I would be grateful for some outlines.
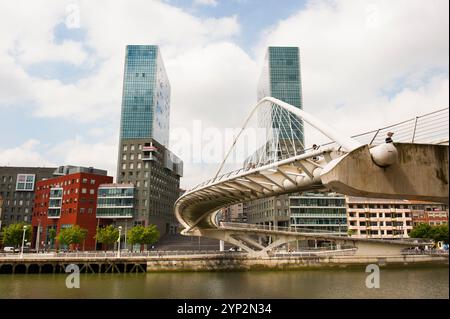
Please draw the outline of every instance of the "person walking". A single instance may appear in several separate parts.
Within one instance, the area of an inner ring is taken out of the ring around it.
[[[392,137],[394,134],[393,132],[389,132],[388,131],[387,136],[385,140],[386,143],[393,143],[393,141]]]

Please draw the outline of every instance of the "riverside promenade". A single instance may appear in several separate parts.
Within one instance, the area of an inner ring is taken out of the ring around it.
[[[345,249],[341,250],[329,250],[273,253],[266,257],[250,257],[245,253],[241,252],[201,251],[155,251],[140,253],[122,252],[119,257],[117,252],[88,252],[66,253],[42,253],[38,254],[32,253],[24,254],[22,258],[19,254],[0,254],[0,274],[13,274],[24,273],[28,274],[51,273],[65,273],[68,265],[77,265],[80,273],[122,273],[168,271],[227,271],[250,270],[316,269],[337,267],[341,268],[350,267],[360,267],[370,264],[377,264],[382,267],[405,267],[417,265],[448,265],[448,252],[438,251],[417,252],[409,251],[397,256],[362,256],[354,255],[354,249]]]

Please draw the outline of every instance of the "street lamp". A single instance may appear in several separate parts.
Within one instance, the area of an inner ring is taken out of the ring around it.
[[[120,240],[121,236],[122,226],[119,226],[118,228],[119,232],[118,245],[117,257],[119,258],[120,256]]]
[[[24,243],[25,241],[25,235],[27,228],[27,227],[25,224],[23,227],[23,236],[22,240],[21,253],[20,258],[23,258]]]

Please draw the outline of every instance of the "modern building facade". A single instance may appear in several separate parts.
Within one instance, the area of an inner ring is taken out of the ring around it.
[[[121,219],[131,219],[135,213],[134,210],[134,204],[135,200],[134,195],[134,184],[101,184],[98,189],[97,206],[96,215],[97,219],[106,219],[110,220]]]
[[[299,108],[303,110],[300,65],[300,55],[298,47],[268,47],[257,89],[257,100],[270,96],[281,100]],[[287,156],[287,154],[294,155],[302,152],[304,148],[304,138],[303,121],[294,115],[278,107],[268,104],[261,106],[258,110],[258,127],[266,129],[267,144],[246,160],[243,167],[249,167],[255,158],[266,158],[267,161],[280,159]],[[288,226],[290,222],[289,201],[289,194],[276,197],[273,197],[251,201],[245,204],[246,215],[249,223],[277,226]]]
[[[347,216],[349,233],[352,237],[365,238],[374,238],[395,239],[408,238],[409,233],[413,227],[412,220],[412,213],[410,207],[410,202],[405,200],[377,199],[373,198],[351,197],[347,196]]]
[[[329,231],[341,235],[347,235],[347,225],[346,200],[344,196],[336,193],[303,193],[301,194],[289,196],[290,226],[292,227],[322,231]]]
[[[240,204],[236,204],[223,208],[221,211],[221,220],[225,222],[227,222],[246,223],[247,221],[246,214],[245,216],[244,209],[244,204],[242,203],[238,203]]]
[[[31,222],[32,212],[34,204],[35,192],[35,183],[43,179],[53,177],[53,174],[56,168],[32,167],[10,167],[0,166],[0,196],[3,200],[3,207],[2,212],[0,215],[0,232],[2,227],[7,226],[11,224],[20,222],[29,223]]]
[[[449,210],[447,205],[440,203],[425,202],[415,201],[411,201],[409,206],[412,214],[412,218],[413,226],[423,223],[433,226],[448,224],[448,220]]]
[[[101,184],[112,183],[113,178],[107,175],[106,171],[93,168],[70,166],[61,166],[55,172],[55,177],[42,180],[36,183],[36,193],[33,211],[32,227],[33,231],[32,245],[38,249],[49,248],[54,248],[54,241],[51,236],[52,228],[58,234],[62,229],[78,225],[88,231],[86,241],[81,245],[80,249],[93,250],[95,247],[95,238],[97,223],[96,212],[98,193],[98,189]]]
[[[168,147],[169,135],[170,99],[170,86],[161,55],[158,46],[150,45],[128,45],[126,48],[126,54],[124,71],[123,88],[121,121],[120,134],[121,140],[153,138],[166,147]]]
[[[157,46],[149,45],[128,45],[126,51],[121,118],[119,150],[118,154],[117,183],[134,184],[134,214],[131,221],[133,225],[141,225],[156,224],[161,234],[175,232],[178,225],[174,213],[174,204],[179,195],[179,181],[183,173],[183,162],[168,149],[170,106],[170,85],[165,70],[161,54]]]
[[[289,195],[282,195],[280,196],[272,197],[254,200],[249,202],[245,203],[245,213],[247,217],[247,222],[251,224],[256,224],[270,226],[289,227],[290,217],[289,206],[290,204],[289,199]]]
[[[300,55],[298,47],[268,47],[265,58],[263,68],[258,85],[257,94],[258,101],[263,98],[269,96],[276,98],[299,108],[303,110],[302,96],[300,62]],[[304,138],[303,121],[294,115],[277,107],[269,105],[258,108],[258,125],[262,128],[266,128],[268,137],[274,137],[276,142],[273,150],[276,154],[288,152],[293,155],[296,151],[304,150]]]

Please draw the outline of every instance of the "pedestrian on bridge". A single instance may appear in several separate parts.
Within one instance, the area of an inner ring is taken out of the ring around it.
[[[389,132],[388,131],[387,136],[385,140],[386,143],[393,143],[392,137],[394,134],[393,132]]]

